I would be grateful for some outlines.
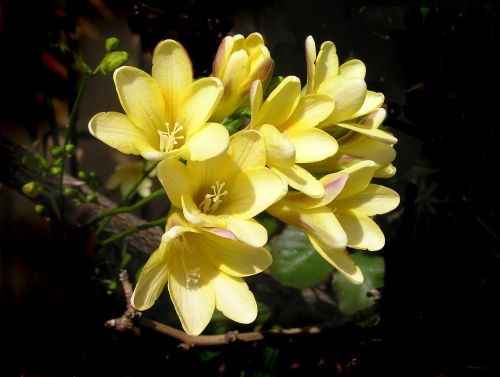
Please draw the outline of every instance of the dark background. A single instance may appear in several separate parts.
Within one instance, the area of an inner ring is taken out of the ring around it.
[[[161,38],[178,38],[188,49],[198,75],[207,75],[220,39],[228,32],[247,34],[254,31],[262,33],[276,63],[275,74],[305,76],[304,42],[307,35],[313,35],[318,46],[326,39],[336,43],[340,62],[357,57],[366,63],[368,89],[384,92],[389,115],[385,124],[398,138],[395,177],[382,183],[397,190],[402,198],[400,207],[380,220],[388,241],[381,254],[386,260],[386,283],[383,291],[381,321],[375,328],[348,327],[317,335],[192,350],[176,349],[177,341],[145,331],[140,337],[104,329],[103,322],[124,310],[120,294],[108,295],[100,282],[88,278],[95,275],[95,256],[86,248],[67,248],[68,243],[52,241],[47,223],[32,214],[32,204],[6,187],[0,187],[0,342],[0,376],[147,376],[184,374],[246,376],[299,375],[358,376],[397,374],[403,376],[499,376],[499,341],[500,253],[498,168],[499,158],[499,65],[494,56],[499,50],[498,4],[485,2],[321,1],[166,1],[130,2],[102,1],[0,1],[0,122],[2,134],[23,145],[38,137],[54,107],[63,119],[67,104],[75,95],[77,75],[71,68],[68,56],[59,53],[56,44],[61,35],[94,66],[102,55],[102,41],[111,34],[122,39],[122,48],[131,53],[129,63],[149,71],[150,51]],[[95,112],[119,107],[110,77],[94,78],[83,100],[78,124],[83,150],[82,165],[106,177],[123,157],[114,157],[108,149],[86,136],[86,123]]]

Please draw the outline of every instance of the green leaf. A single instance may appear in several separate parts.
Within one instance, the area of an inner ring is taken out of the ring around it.
[[[307,236],[296,228],[287,226],[281,234],[273,238],[270,244],[270,250],[273,256],[273,262],[271,270],[274,277],[284,285],[302,289],[316,285],[324,280],[334,268],[320,256],[311,245]]]
[[[366,309],[373,305],[376,299],[368,296],[368,292],[374,289],[382,288],[384,285],[385,263],[382,257],[378,255],[370,255],[359,252],[351,255],[355,262],[362,271],[364,276],[364,282],[359,285],[353,284],[338,272],[335,273],[333,288],[338,300],[339,309],[347,315],[351,315],[361,310]]]

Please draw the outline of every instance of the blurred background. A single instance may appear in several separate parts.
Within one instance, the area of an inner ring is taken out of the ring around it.
[[[78,73],[72,67],[72,60],[60,50],[61,41],[79,52],[91,67],[97,66],[104,53],[104,39],[118,36],[131,64],[150,73],[152,49],[162,39],[175,38],[185,46],[193,61],[196,76],[209,75],[216,48],[226,34],[261,32],[276,64],[275,75],[297,75],[305,82],[304,40],[312,34],[318,46],[327,39],[336,43],[340,63],[356,57],[366,63],[368,89],[385,93],[388,117],[384,124],[398,137],[395,177],[382,182],[400,193],[402,205],[379,221],[388,241],[380,254],[385,260],[385,280],[377,322],[368,327],[346,326],[319,334],[287,338],[271,338],[261,342],[181,349],[177,341],[153,332],[119,333],[104,327],[104,322],[123,313],[124,299],[116,280],[119,267],[111,266],[87,244],[88,234],[74,234],[82,243],[76,248],[53,242],[47,222],[33,212],[33,203],[4,185],[0,187],[0,341],[0,376],[152,376],[182,373],[203,375],[246,376],[300,375],[363,376],[393,372],[405,376],[494,376],[500,373],[498,360],[500,269],[500,240],[498,172],[500,137],[496,110],[500,77],[496,55],[500,46],[497,6],[495,2],[361,0],[347,1],[305,0],[203,1],[199,0],[155,1],[80,0],[76,1],[0,1],[0,133],[19,145],[30,146],[47,132],[51,123],[62,126],[68,121],[68,107],[76,96]],[[121,110],[111,76],[93,76],[82,99],[77,122],[79,167],[106,179],[118,163],[137,161],[117,152],[89,136],[86,123],[99,111]],[[276,305],[285,305],[280,315],[282,326],[308,325],[327,315],[286,317],[285,301],[296,293],[276,299]],[[167,203],[140,215],[159,217],[167,208]],[[298,303],[311,292],[302,292]],[[122,261],[122,249],[114,253]]]

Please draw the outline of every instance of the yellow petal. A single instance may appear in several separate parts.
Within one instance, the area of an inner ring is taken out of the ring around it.
[[[377,108],[361,120],[360,123],[370,128],[374,129],[378,128],[382,124],[385,119],[387,115],[386,109],[382,108]]]
[[[182,249],[183,247],[179,241],[178,243],[175,257],[171,258],[172,261],[169,269],[168,280],[168,288],[174,307],[181,322],[183,328],[189,335],[199,335],[205,328],[208,324],[213,314],[215,307],[215,290],[211,281],[215,273],[204,263],[202,257],[195,258],[195,250]]]
[[[214,185],[216,181],[227,182],[228,178],[240,171],[236,166],[234,162],[227,153],[222,153],[217,156],[203,161],[189,161],[187,164],[187,169],[189,177],[194,193],[198,193],[202,190],[210,190],[211,185]]]
[[[182,156],[186,160],[201,161],[209,159],[222,153],[227,149],[229,142],[229,135],[227,129],[219,123],[208,123],[202,129],[191,137],[186,144],[186,148]]]
[[[191,62],[185,49],[178,42],[169,39],[159,43],[155,49],[153,55],[153,59],[152,76],[158,83],[164,94],[167,115],[169,123],[175,122],[178,107],[184,93],[192,82],[193,74]]]
[[[302,192],[307,195],[313,198],[319,198],[323,196],[325,192],[323,186],[320,181],[319,181],[307,171],[303,168],[297,165],[293,165],[292,167],[278,167],[272,166],[272,170],[282,177],[289,185],[297,190]]]
[[[128,117],[144,134],[150,142],[157,139],[157,130],[164,130],[167,119],[165,116],[165,106],[161,89],[151,76],[139,69],[133,67],[123,66],[114,71],[113,77],[120,102]]]
[[[381,167],[374,172],[374,177],[377,178],[390,178],[394,176],[397,170],[395,166],[391,164],[389,164]]]
[[[341,200],[336,200],[334,204],[336,208],[341,209],[354,210],[368,216],[373,216],[379,214],[383,214],[393,210],[399,205],[400,199],[398,193],[386,187],[374,184],[369,184],[364,190],[354,195]]]
[[[135,287],[131,300],[132,306],[138,310],[142,311],[150,308],[155,302],[162,292],[167,282],[168,274],[167,253],[171,245],[162,244],[157,250],[152,253],[142,270],[138,281]]]
[[[271,265],[272,261],[271,255],[265,248],[259,247],[252,247],[237,240],[221,237],[207,232],[203,232],[202,237],[197,237],[198,249],[203,249],[211,261],[214,266],[229,275],[241,277],[254,275],[265,270]]]
[[[335,108],[332,113],[323,123],[324,126],[335,124],[346,119],[352,119],[354,114],[360,109],[365,100],[366,94],[366,85],[363,79],[349,78],[345,78],[341,76],[337,76],[321,84],[318,89],[318,93],[329,95],[335,100]]]
[[[268,124],[264,124],[258,129],[264,137],[266,152],[266,156],[268,165],[287,167],[293,166],[295,163],[295,148],[293,144],[285,134],[280,132],[275,126]]]
[[[339,70],[339,74],[343,76],[343,77],[352,78],[364,79],[366,72],[366,68],[365,64],[361,61],[357,59],[353,59],[346,62],[340,66]]]
[[[316,47],[315,42],[312,36],[308,36],[306,39],[305,44],[306,63],[307,67],[307,75],[306,94],[312,94],[314,89],[315,75],[315,69],[316,51]]]
[[[288,76],[274,89],[255,115],[253,113],[252,116],[251,127],[254,128],[263,124],[271,124],[277,126],[285,122],[290,116],[294,110],[300,98],[301,89],[300,84],[300,80],[294,76]]]
[[[335,45],[331,41],[327,41],[322,44],[316,60],[315,68],[315,77],[314,88],[313,93],[317,93],[322,83],[335,77],[338,75],[339,64],[338,63],[338,58]]]
[[[370,182],[373,177],[373,174],[376,168],[375,162],[369,160],[365,160],[355,164],[352,166],[342,170],[342,173],[349,174],[349,177],[343,189],[339,194],[336,199],[341,200],[356,194],[360,192],[366,188]]]
[[[229,154],[232,158],[236,166],[240,169],[245,169],[249,167],[261,166],[265,166],[266,162],[266,151],[264,139],[260,132],[253,130],[245,130],[235,133],[230,139]]]
[[[323,244],[310,235],[309,239],[312,245],[320,255],[354,284],[359,284],[363,283],[364,279],[362,272],[356,265],[346,250],[333,248],[328,245]]]
[[[385,99],[384,94],[370,91],[366,91],[366,96],[364,101],[361,107],[354,113],[350,117],[344,119],[354,119],[367,114],[373,111],[383,105]]]
[[[178,208],[182,208],[181,198],[182,194],[192,197],[194,193],[193,187],[190,181],[186,166],[176,159],[168,159],[160,162],[157,167],[157,174],[158,178],[165,190],[169,199],[174,206]]]
[[[183,152],[186,149],[184,145],[180,148],[174,149],[168,152],[162,152],[157,149],[158,147],[154,147],[150,144],[139,140],[134,140],[133,144],[136,149],[139,153],[144,159],[153,161],[158,160],[167,159],[177,157],[183,153]],[[159,142],[156,144],[159,146]]]
[[[307,129],[314,127],[327,118],[333,111],[335,103],[330,96],[322,94],[313,94],[301,98],[293,113],[287,121],[278,128],[282,131],[288,130],[289,131],[306,128]]]
[[[263,99],[263,92],[262,83],[259,79],[255,81],[253,81],[250,87],[249,95],[251,111],[252,123],[257,119],[256,116],[262,105]]]
[[[222,81],[224,89],[223,95],[211,117],[212,120],[221,121],[226,117],[232,114],[240,105],[244,98],[248,95],[248,91],[250,86],[250,67],[247,53],[242,49],[231,54],[229,61],[222,77],[219,77]]]
[[[191,223],[201,227],[214,227],[227,228],[227,220],[221,216],[213,215],[206,214],[200,211],[196,204],[193,200],[193,198],[187,195],[181,195],[181,201],[183,212],[184,217]]]
[[[382,249],[385,243],[385,238],[383,233],[375,222],[367,216],[357,211],[351,211],[341,209],[343,210],[337,210],[336,215],[347,235],[348,241],[348,246],[357,249],[365,249],[373,251]]]
[[[335,154],[338,149],[337,141],[330,135],[324,131],[315,128],[293,131],[288,132],[288,137],[294,146],[296,151],[295,160],[298,163],[309,163],[323,160]]]
[[[221,78],[223,76],[225,68],[233,50],[234,44],[233,37],[227,35],[222,41],[217,51],[213,64],[213,70],[212,72],[213,76]]]
[[[232,232],[238,239],[248,245],[256,248],[264,246],[266,244],[268,235],[266,230],[263,226],[253,219],[244,219],[238,218],[234,216],[228,216],[227,220],[227,224],[226,228]]]
[[[228,184],[228,194],[223,198],[223,202],[219,209],[219,213],[231,215],[236,215],[241,218],[248,219],[255,216],[285,196],[287,191],[287,185],[279,176],[266,167],[252,167],[243,171]]]
[[[187,137],[197,133],[205,124],[210,117],[223,93],[223,86],[219,79],[212,77],[206,77],[198,80],[189,85],[183,96],[177,116],[175,120],[184,128]]]
[[[216,308],[222,312],[227,317],[237,322],[247,324],[253,322],[257,316],[257,305],[254,296],[243,279],[236,277],[229,276],[223,273],[219,273],[214,277],[213,282],[216,294]]]
[[[93,116],[88,125],[89,131],[92,135],[106,144],[118,150],[123,153],[130,154],[141,154],[134,145],[134,142],[140,141],[146,145],[150,145],[148,140],[145,136],[144,132],[136,127],[129,119],[126,115],[115,112],[102,112]]]
[[[396,137],[389,133],[385,131],[375,128],[375,129],[365,125],[347,122],[337,123],[337,126],[345,128],[359,133],[384,143],[392,145],[398,141]]]
[[[314,208],[305,208],[295,205],[289,201],[283,200],[269,208],[267,212],[288,224],[296,227],[302,230],[322,243],[336,249],[345,249],[347,242],[347,237],[339,222],[331,210],[325,206]]]

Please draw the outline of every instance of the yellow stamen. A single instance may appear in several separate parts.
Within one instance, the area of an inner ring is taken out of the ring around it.
[[[157,130],[160,137],[160,152],[168,152],[175,148],[173,147],[178,144],[178,140],[184,139],[184,135],[176,136],[176,134],[183,130],[183,126],[176,122],[172,131],[170,131],[168,122],[165,123],[166,131]]]
[[[222,202],[221,197],[228,194],[227,190],[222,191],[225,185],[225,182],[216,181],[215,185],[211,186],[213,193],[207,193],[204,198],[204,200],[200,203],[198,207],[205,213],[211,213],[215,211],[219,207]]]

